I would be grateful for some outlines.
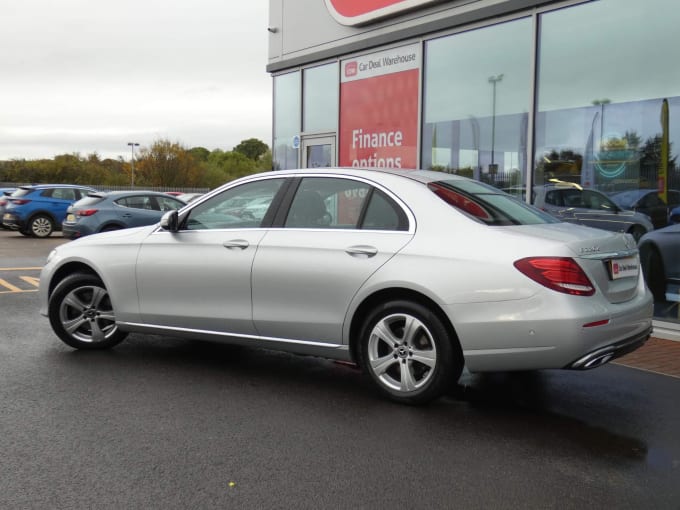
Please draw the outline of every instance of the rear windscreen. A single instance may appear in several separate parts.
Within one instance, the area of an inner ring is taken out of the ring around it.
[[[104,197],[99,196],[95,195],[91,195],[86,197],[79,200],[76,205],[79,207],[84,207],[93,205],[98,203],[104,199]]]
[[[428,188],[444,201],[469,216],[488,225],[495,226],[541,224],[560,222],[557,219],[495,188],[476,181],[458,180],[438,181],[429,183]]]

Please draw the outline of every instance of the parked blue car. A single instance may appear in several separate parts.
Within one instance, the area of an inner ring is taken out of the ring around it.
[[[669,217],[669,225],[678,224],[680,223],[680,207],[676,207],[670,212]]]
[[[150,191],[119,191],[115,192],[94,192],[70,206],[65,219],[62,224],[63,236],[72,239],[96,233],[153,224],[159,222],[161,217],[165,212],[183,207],[186,203],[168,194]]]
[[[71,204],[95,190],[84,186],[60,184],[42,184],[38,185],[20,186],[8,198],[2,218],[2,223],[4,227],[19,231],[22,235],[44,238],[49,236],[56,230],[60,229],[68,208]]]

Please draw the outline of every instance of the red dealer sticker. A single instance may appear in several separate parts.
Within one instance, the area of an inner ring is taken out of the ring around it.
[[[356,26],[401,13],[405,11],[414,9],[437,2],[442,0],[325,0],[329,12],[338,23],[349,26]]]

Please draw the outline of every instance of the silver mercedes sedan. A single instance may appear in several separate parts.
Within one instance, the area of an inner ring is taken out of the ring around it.
[[[168,212],[157,225],[94,235],[59,246],[50,254],[40,279],[41,311],[59,338],[76,349],[112,348],[132,332],[234,343],[356,362],[384,395],[400,402],[418,404],[437,398],[459,379],[463,367],[472,372],[547,369],[590,369],[641,346],[652,332],[652,299],[641,274],[638,250],[632,236],[562,222],[494,188],[469,179],[439,172],[350,169],[272,171],[232,181],[179,210]],[[249,204],[257,204],[263,214],[253,214]]]

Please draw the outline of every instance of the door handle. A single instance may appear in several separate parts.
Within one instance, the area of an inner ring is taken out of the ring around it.
[[[249,243],[247,240],[239,239],[234,239],[236,240],[231,240],[223,242],[223,246],[228,249],[239,249],[243,250],[249,247]]]
[[[375,256],[378,252],[378,249],[374,247],[366,245],[357,245],[349,247],[345,250],[350,256],[368,258]]]

